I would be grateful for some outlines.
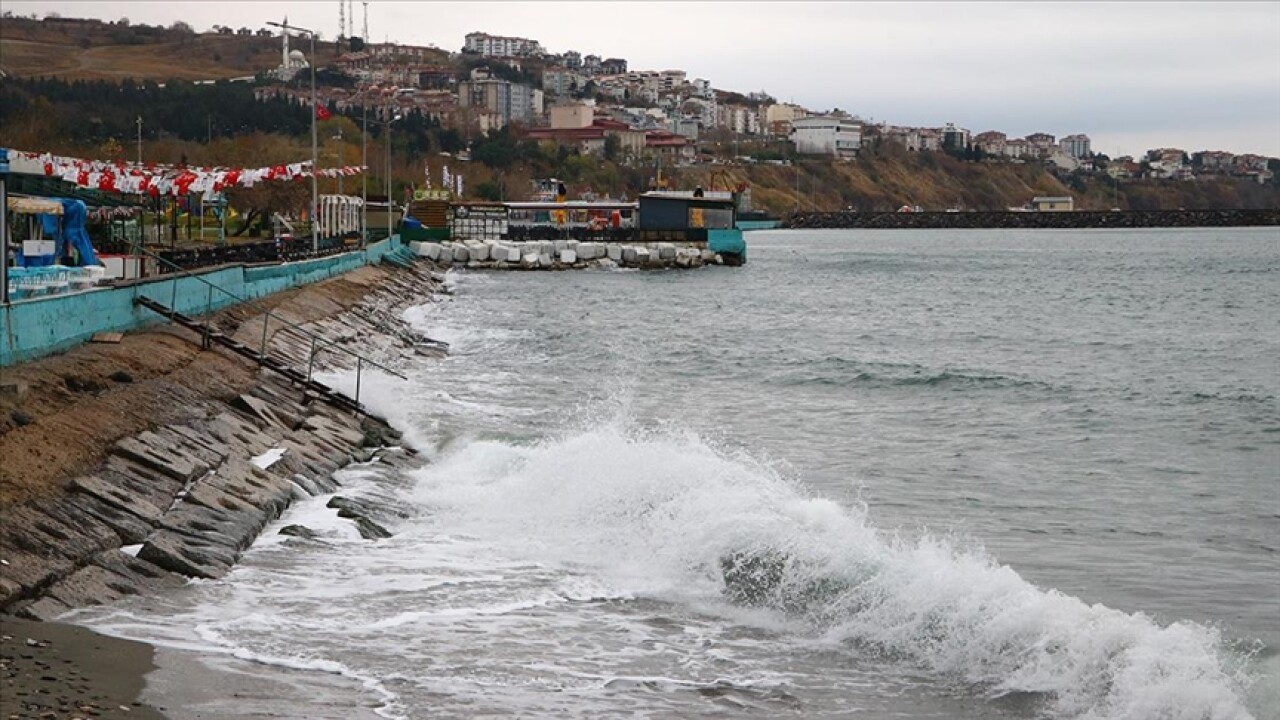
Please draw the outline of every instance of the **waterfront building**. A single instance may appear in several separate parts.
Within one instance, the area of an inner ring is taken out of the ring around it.
[[[1041,212],[1069,212],[1074,210],[1074,199],[1070,196],[1042,196],[1033,198],[1032,203],[1034,210]]]

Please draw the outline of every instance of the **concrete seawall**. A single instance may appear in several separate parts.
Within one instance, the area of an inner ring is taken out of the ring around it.
[[[394,447],[399,435],[376,417],[355,416],[324,403],[286,380],[262,371],[246,390],[229,396],[192,398],[182,421],[152,426],[111,442],[92,470],[62,479],[25,500],[0,505],[0,612],[41,620],[54,619],[71,609],[181,585],[191,578],[218,578],[227,572],[257,536],[297,498],[336,492],[335,470],[357,461],[409,467],[420,463],[413,450]],[[323,284],[275,307],[272,313],[297,319],[306,311],[323,315],[305,327],[339,343],[353,338],[387,356],[418,354],[420,338],[399,319],[395,309],[430,298],[440,279],[424,261],[401,269],[385,269],[366,279],[368,293],[344,307]],[[308,344],[270,324],[272,355],[295,367],[307,365]],[[244,317],[244,306],[226,309],[220,321],[236,321],[239,335],[258,337],[264,324]],[[376,522],[356,508],[340,509],[370,541],[386,535]],[[191,344],[200,339],[191,331],[166,327],[143,332],[161,339],[184,333]],[[330,351],[320,361],[336,369],[346,366],[344,355]],[[123,404],[143,391],[124,386],[111,390]],[[88,345],[71,352],[89,356],[99,349]],[[38,424],[8,429],[6,433],[39,429]],[[228,353],[228,362],[250,363]]]
[[[396,251],[400,246],[397,237],[368,246],[363,250],[297,262],[262,265],[231,265],[134,281],[70,294],[16,301],[0,308],[0,367],[41,357],[75,346],[102,332],[123,332],[165,321],[161,316],[135,305],[134,299],[140,295],[149,296],[185,314],[203,314],[209,309],[218,310],[240,302],[232,295],[210,288],[210,283],[243,299],[255,299],[285,290],[342,275],[362,266],[378,263],[386,254]]]
[[[1224,210],[1077,212],[893,212],[866,213],[854,212],[825,212],[795,213],[784,220],[782,227],[796,229],[985,229],[989,228],[1032,229],[1142,228],[1280,226],[1280,209],[1263,210]]]

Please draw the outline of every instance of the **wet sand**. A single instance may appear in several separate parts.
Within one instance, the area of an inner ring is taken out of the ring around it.
[[[154,669],[154,649],[146,644],[104,636],[82,627],[52,622],[36,622],[0,615],[0,719],[47,720],[78,718],[120,718],[164,720],[165,715],[139,701],[146,674]]]

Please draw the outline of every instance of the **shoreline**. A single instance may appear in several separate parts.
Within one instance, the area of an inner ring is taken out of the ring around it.
[[[288,695],[289,681],[242,668],[216,672],[203,654],[112,637],[76,624],[70,610],[182,586],[191,578],[220,578],[294,500],[337,491],[336,470],[375,458],[396,468],[421,464],[414,450],[395,447],[400,434],[375,416],[353,416],[290,382],[222,349],[202,350],[193,332],[168,324],[129,334],[120,345],[83,345],[63,354],[3,369],[5,378],[24,387],[16,407],[3,407],[6,422],[21,411],[28,422],[0,425],[0,454],[25,459],[0,471],[0,617],[0,677],[4,682],[0,718],[168,717],[164,708],[147,705],[140,698],[153,679],[171,686],[173,698],[214,708],[221,698],[244,709],[244,697],[270,699]],[[335,278],[263,299],[272,316],[245,305],[214,313],[214,325],[248,345],[270,335],[269,353],[292,367],[308,367],[311,340],[277,322],[284,318],[332,341],[332,346],[406,357],[422,353],[423,342],[392,310],[427,300],[440,290],[433,264],[420,262],[408,267],[365,267]],[[333,350],[318,355],[316,369],[354,370],[356,358]],[[347,516],[368,540],[385,531],[359,510]],[[102,377],[124,362],[129,381],[113,382]],[[293,694],[295,709],[313,700],[300,684]],[[331,717],[365,717],[334,705]],[[201,711],[199,718],[241,715],[210,713]]]
[[[796,212],[783,219],[778,229],[1130,229],[1153,228],[1212,228],[1280,226],[1280,209],[1262,210],[1089,211],[1039,212],[986,211],[928,212]]]
[[[154,662],[156,650],[151,644],[111,637],[72,623],[58,622],[40,622],[0,615],[0,718],[94,717],[163,720],[165,715],[139,700],[147,675],[158,667]]]

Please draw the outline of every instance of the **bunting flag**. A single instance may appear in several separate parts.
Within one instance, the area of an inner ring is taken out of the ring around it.
[[[311,163],[304,162],[249,169],[184,167],[152,164],[118,163],[57,156],[47,154],[8,150],[10,172],[59,178],[83,188],[126,194],[158,196],[177,196],[191,194],[211,195],[232,187],[253,188],[258,182],[299,180],[312,176]],[[330,178],[357,175],[367,170],[363,165],[321,169],[315,172],[316,177]]]
[[[331,115],[330,111],[324,106],[317,103],[315,107],[316,111],[316,118],[321,121],[324,121],[330,119]]]
[[[456,182],[456,196],[460,198],[463,197],[464,189],[464,183],[462,175],[455,176]]]
[[[452,188],[453,186],[450,173],[447,165],[442,167],[442,187],[446,189]]]

